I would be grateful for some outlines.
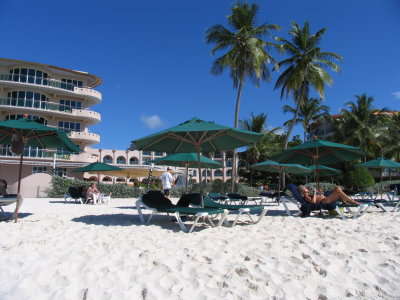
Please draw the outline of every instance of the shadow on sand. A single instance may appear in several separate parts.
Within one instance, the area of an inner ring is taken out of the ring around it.
[[[0,221],[4,221],[9,222],[14,221],[13,214],[12,212],[4,212],[4,214],[0,212]],[[30,213],[18,213],[18,219],[23,219],[34,214]]]

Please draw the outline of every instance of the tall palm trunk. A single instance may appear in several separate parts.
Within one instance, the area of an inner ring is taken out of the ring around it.
[[[289,139],[294,128],[294,126],[298,117],[300,109],[301,103],[300,99],[297,103],[296,108],[295,114],[289,127],[286,138],[285,139],[284,149],[285,151],[288,147],[288,145]]]
[[[294,128],[294,126],[298,117],[300,109],[305,92],[306,85],[303,81],[302,85],[300,97],[297,100],[297,102],[295,114],[290,125],[287,135],[285,139],[284,150],[287,150],[288,146],[289,139]],[[283,173],[282,180],[282,186],[285,187],[286,185],[286,175],[287,174]]]
[[[235,111],[235,115],[234,128],[238,128],[239,116],[240,101],[241,101],[242,90],[244,82],[244,74],[241,75],[238,91],[236,104]],[[231,191],[233,194],[234,190],[234,185],[236,181],[237,175],[237,153],[236,149],[233,149],[232,153],[233,153],[232,171],[231,184]]]

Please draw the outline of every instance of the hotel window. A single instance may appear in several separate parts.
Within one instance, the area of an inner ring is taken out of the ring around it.
[[[151,156],[151,151],[142,151],[142,155],[147,156]]]
[[[143,165],[150,165],[150,162],[148,162],[152,159],[143,159]]]
[[[215,154],[214,152],[214,158],[222,158],[222,154],[220,152],[216,152]]]
[[[72,131],[76,132],[80,132],[81,130],[81,124],[77,122],[71,122],[63,121],[59,121],[58,124],[58,128],[68,133]]]
[[[120,164],[126,164],[126,159],[124,157],[120,156],[117,158],[117,162],[115,163]]]
[[[132,157],[131,159],[130,157],[129,164],[132,165],[137,165],[139,163],[137,158],[136,157]]]
[[[192,172],[192,176],[197,176],[197,170],[193,170]]]
[[[108,163],[108,164],[112,163],[112,157],[108,155],[107,155],[103,157],[103,163]]]
[[[67,169],[65,168],[56,167],[54,171],[54,175],[62,177],[66,177],[67,175]]]
[[[104,182],[112,182],[112,179],[109,177],[105,177],[101,180]]]
[[[28,119],[37,121],[37,122],[42,124],[47,125],[47,120],[43,118],[36,116],[28,115]],[[16,120],[20,119],[24,117],[24,115],[20,114],[22,115],[8,115],[6,116],[6,120]]]
[[[11,91],[13,92],[8,92],[7,99],[7,105],[13,106],[24,107],[41,108],[46,109],[48,104],[49,98],[45,95],[39,93],[35,93],[31,91]]]
[[[69,90],[74,90],[74,87],[83,87],[83,81],[77,80],[75,80],[63,78],[62,80],[61,78],[61,88]]]
[[[10,79],[13,81],[43,85],[49,85],[49,82],[50,76],[46,73],[38,70],[25,68],[18,68],[10,70]]]
[[[226,167],[232,167],[232,162],[233,161],[230,160],[226,161]]]
[[[203,170],[202,172],[202,176],[205,177],[206,175],[206,170]],[[208,169],[207,172],[207,177],[211,177],[211,173]]]
[[[232,170],[231,169],[226,171],[226,176],[230,177],[231,175],[232,177]]]
[[[71,100],[67,100],[61,99],[60,102],[60,111],[69,111],[73,109],[81,109],[82,107],[82,102],[80,101]]]
[[[163,156],[163,152],[155,152],[155,156]]]
[[[214,176],[218,177],[222,177],[223,176],[223,172],[221,170],[217,170],[214,172]]]
[[[43,173],[47,173],[47,167],[41,166],[33,166],[32,170],[32,174]]]

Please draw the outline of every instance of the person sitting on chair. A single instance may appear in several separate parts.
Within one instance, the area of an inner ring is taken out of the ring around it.
[[[303,185],[298,186],[298,191],[305,201],[316,204],[322,203],[323,204],[330,204],[335,202],[339,200],[346,204],[355,205],[359,205],[360,203],[353,200],[347,195],[345,194],[339,186],[336,186],[329,195],[325,196],[323,192],[320,188],[317,195],[315,188],[313,191],[312,197],[310,197],[308,188]]]
[[[8,195],[7,190],[6,192],[7,187],[7,183],[6,180],[2,179],[0,179],[0,196],[4,196]]]
[[[93,200],[93,204],[101,204],[102,200],[102,195],[98,189],[97,190],[96,183],[92,183],[88,188],[86,193],[86,197],[87,199],[91,199]]]

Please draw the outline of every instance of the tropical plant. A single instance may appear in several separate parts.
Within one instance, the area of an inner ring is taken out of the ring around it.
[[[400,112],[393,112],[388,114],[387,123],[387,129],[384,133],[384,140],[382,148],[384,149],[384,155],[393,159],[400,161],[400,138],[399,140],[400,132]]]
[[[322,35],[326,32],[326,28],[321,29],[314,34],[310,33],[309,22],[306,21],[302,29],[296,22],[292,22],[290,31],[291,41],[280,37],[276,38],[277,41],[282,42],[281,47],[282,51],[289,53],[290,57],[279,62],[278,65],[279,68],[287,67],[281,74],[277,80],[275,85],[275,89],[281,88],[281,97],[292,95],[296,104],[295,112],[291,123],[289,127],[284,146],[287,150],[288,142],[299,114],[301,106],[309,99],[310,87],[314,88],[322,99],[324,98],[325,84],[331,85],[333,81],[326,69],[334,71],[340,71],[340,67],[331,60],[336,60],[341,61],[342,57],[338,54],[331,52],[322,52],[320,46]]]
[[[246,3],[237,2],[231,9],[231,14],[227,17],[228,21],[228,25],[232,27],[232,31],[219,24],[214,25],[207,29],[205,39],[208,44],[212,43],[217,45],[211,51],[213,56],[217,51],[228,50],[225,54],[215,60],[210,73],[217,75],[221,74],[226,69],[230,69],[230,75],[233,81],[233,87],[238,89],[236,100],[234,127],[238,127],[240,104],[243,86],[247,78],[251,80],[257,87],[261,81],[270,81],[270,72],[267,66],[268,63],[275,62],[274,58],[266,51],[276,44],[263,40],[263,38],[268,36],[271,31],[280,29],[278,25],[269,24],[271,25],[264,24],[257,26],[256,19],[259,8],[257,4],[250,5]],[[236,165],[236,151],[233,152],[233,171],[232,178],[235,179],[237,171]]]
[[[372,104],[375,99],[364,94],[362,95],[356,95],[356,102],[351,101],[346,103],[346,108],[341,110],[341,116],[337,122],[334,137],[336,141],[362,148],[366,154],[365,161],[367,157],[371,158],[382,155],[382,143],[386,129],[387,117],[387,108],[378,109],[374,108]]]
[[[295,122],[297,124],[301,124],[303,128],[304,132],[304,141],[307,141],[308,128],[311,122],[317,122],[326,119],[330,118],[329,111],[329,107],[321,104],[322,100],[323,99],[311,98],[301,104],[298,116]],[[285,104],[283,109],[284,113],[291,112],[294,116],[297,109]],[[290,119],[284,123],[284,126],[290,126],[293,119]]]
[[[244,120],[240,120],[239,123],[241,128],[250,131],[254,132],[263,133],[264,135],[257,144],[251,146],[246,149],[246,151],[239,153],[240,161],[245,163],[244,168],[245,166],[246,171],[241,173],[242,176],[249,178],[249,184],[252,185],[255,173],[255,170],[249,168],[250,165],[266,160],[269,157],[281,151],[281,139],[276,138],[277,134],[276,133],[281,127],[277,127],[270,129],[266,129],[267,125],[267,115],[263,113],[256,115],[252,113],[250,119]]]

